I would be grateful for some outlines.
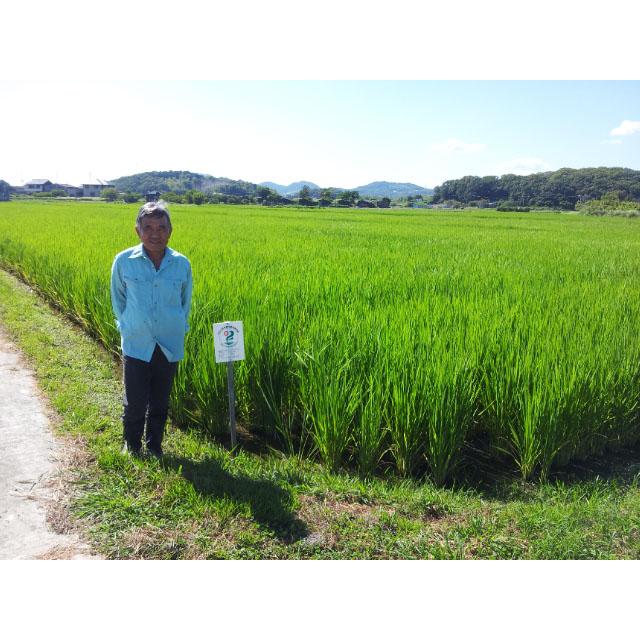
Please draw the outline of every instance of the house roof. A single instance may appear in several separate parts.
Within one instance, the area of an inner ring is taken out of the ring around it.
[[[50,180],[46,179],[35,179],[30,181],[24,184],[27,185],[40,185],[45,184],[50,182]]]

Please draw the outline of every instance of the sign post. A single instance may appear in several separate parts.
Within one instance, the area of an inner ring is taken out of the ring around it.
[[[244,346],[243,324],[242,321],[235,321],[231,322],[213,323],[215,354],[216,363],[227,363],[227,376],[229,399],[229,410],[231,445],[233,449],[236,445],[235,390],[234,387],[234,373],[233,362],[245,359]]]

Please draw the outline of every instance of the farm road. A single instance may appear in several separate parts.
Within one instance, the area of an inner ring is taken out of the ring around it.
[[[56,501],[54,483],[61,446],[54,437],[32,373],[27,367],[19,352],[9,341],[0,328],[0,559],[85,559],[94,558],[76,535],[57,534],[47,524],[47,505]]]

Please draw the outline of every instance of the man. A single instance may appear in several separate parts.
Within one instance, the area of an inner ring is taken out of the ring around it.
[[[139,209],[135,229],[142,243],[118,254],[113,263],[111,277],[111,299],[119,330],[124,361],[124,408],[123,419],[124,453],[140,454],[144,431],[147,452],[157,457],[162,456],[162,443],[168,411],[169,398],[178,361],[184,357],[184,337],[187,330],[192,291],[192,276],[190,263],[187,258],[167,246],[172,230],[169,213],[163,201],[147,203]]]

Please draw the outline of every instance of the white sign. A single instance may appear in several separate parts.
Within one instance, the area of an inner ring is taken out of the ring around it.
[[[213,323],[215,354],[215,358],[217,363],[231,362],[245,359],[243,331],[243,325],[242,321],[232,321],[232,322]]]

